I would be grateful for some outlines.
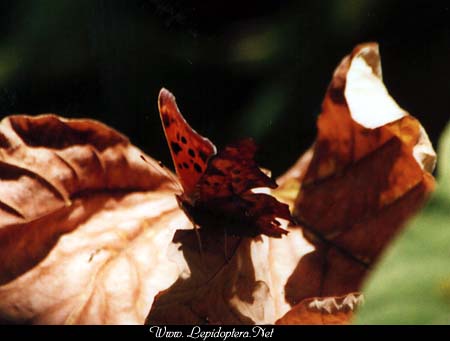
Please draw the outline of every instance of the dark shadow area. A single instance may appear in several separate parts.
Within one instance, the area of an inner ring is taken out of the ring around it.
[[[196,130],[208,137],[219,147],[243,137],[253,137],[260,146],[259,164],[272,170],[275,177],[286,170],[313,141],[315,136],[315,121],[332,72],[342,58],[361,42],[376,41],[380,43],[384,79],[388,89],[398,103],[421,121],[435,146],[448,117],[450,83],[447,78],[450,73],[450,16],[448,6],[421,1],[376,1],[366,0],[349,2],[334,0],[325,2],[283,1],[228,1],[221,4],[204,1],[152,0],[113,1],[97,0],[50,0],[43,2],[27,0],[7,0],[0,3],[0,114],[26,113],[33,114],[50,112],[69,117],[91,117],[117,128],[148,154],[171,165],[157,110],[157,95],[161,87],[166,87],[174,93],[187,119]]]
[[[177,230],[174,236],[173,247],[180,243],[179,249],[174,253],[183,252],[172,260],[177,262],[175,258],[184,259],[189,270],[189,274],[182,274],[171,287],[158,294],[146,320],[146,324],[237,324],[253,324],[252,320],[237,311],[229,301],[234,297],[250,304],[254,301],[254,290],[260,284],[255,279],[255,272],[250,254],[250,244],[255,239],[228,236],[222,235],[212,228],[204,227],[198,230],[199,235],[193,230]],[[201,242],[202,252],[200,251],[199,238]]]

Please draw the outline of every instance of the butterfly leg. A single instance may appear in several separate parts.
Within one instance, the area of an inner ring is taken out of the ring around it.
[[[197,225],[195,224],[193,224],[193,226],[196,236],[199,248],[199,252],[202,260],[202,262],[204,258],[203,255],[203,249],[200,235],[198,229]]]

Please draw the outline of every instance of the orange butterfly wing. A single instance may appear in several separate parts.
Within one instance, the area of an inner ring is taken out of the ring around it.
[[[193,222],[202,226],[224,226],[232,235],[253,236],[264,234],[274,237],[280,237],[288,232],[281,228],[277,217],[293,222],[288,205],[282,203],[270,195],[261,193],[254,193],[250,190],[259,187],[277,188],[277,184],[259,169],[254,159],[256,147],[252,139],[246,139],[227,146],[216,154],[216,148],[207,138],[203,137],[193,130],[185,120],[179,110],[174,97],[167,89],[161,89],[159,96],[158,105],[165,134],[176,170],[184,191],[183,196],[176,196],[182,208]]]
[[[197,187],[197,200],[202,201],[207,201],[213,199],[235,195],[240,195],[254,188],[263,187],[276,188],[277,186],[274,180],[270,178],[261,171],[254,160],[256,149],[255,143],[250,139],[245,139],[236,143],[228,145],[210,160],[204,175],[199,180]]]
[[[158,103],[160,115],[164,130],[176,171],[184,191],[184,197],[191,198],[194,193],[197,184],[207,167],[208,160],[212,155],[216,154],[216,148],[210,140],[202,136],[190,127],[180,112],[176,103],[174,95],[164,88],[159,93]]]
[[[252,139],[246,139],[227,146],[210,159],[206,171],[199,180],[196,192],[197,207],[209,211],[223,214],[221,221],[226,221],[228,217],[234,216],[236,221],[244,224],[229,225],[232,234],[253,236],[264,234],[274,237],[280,237],[288,232],[281,228],[277,218],[281,218],[293,223],[288,205],[282,203],[269,194],[259,193],[252,193],[252,189],[260,187],[277,188],[276,182],[261,171],[254,160],[256,147]],[[242,226],[246,231],[240,229]]]

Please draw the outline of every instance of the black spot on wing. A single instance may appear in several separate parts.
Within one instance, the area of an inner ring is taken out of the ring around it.
[[[198,153],[199,153],[199,156],[204,163],[206,163],[208,157],[205,152],[204,152],[200,150]]]
[[[208,168],[208,174],[210,175],[214,175],[225,176],[225,173],[220,170],[217,168],[211,165],[209,165]]]
[[[189,147],[188,153],[191,157],[195,158],[195,152],[190,148]]]
[[[181,136],[181,141],[184,145],[185,144],[187,143],[187,139],[183,136]]]
[[[198,163],[194,163],[194,168],[197,173],[201,173],[202,171],[202,169]]]
[[[182,149],[178,143],[172,141],[171,144],[171,148],[175,154],[176,155],[178,155],[179,152],[183,150]]]
[[[163,123],[166,128],[170,126],[171,122],[170,124],[170,119],[168,115],[166,113],[162,113],[162,115]]]
[[[183,165],[185,169],[188,169],[189,168],[189,164],[188,164],[185,162],[183,162]]]

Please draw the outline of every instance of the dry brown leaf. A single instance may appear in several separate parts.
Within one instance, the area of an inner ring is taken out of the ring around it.
[[[198,324],[202,323],[221,324],[258,324],[273,323],[290,308],[283,296],[285,283],[303,255],[313,249],[304,238],[300,229],[296,229],[281,239],[275,239],[265,236],[250,238],[225,237],[214,232],[199,230],[203,248],[202,258],[194,231],[185,231],[177,235],[172,246],[171,258],[178,266],[181,271],[178,280],[167,290],[158,295],[147,319],[147,324]]]
[[[89,120],[65,120],[53,115],[44,115],[38,117],[14,116],[4,119],[0,124],[0,175],[0,259],[0,318],[5,321],[52,324],[71,323],[143,323],[155,294],[169,285],[176,278],[177,270],[166,260],[165,252],[176,228],[182,228],[187,222],[174,200],[172,185],[154,162],[151,168],[140,159],[141,152],[130,144],[127,138],[100,123]]]
[[[318,125],[318,137],[314,145],[280,181],[281,187],[273,193],[292,207],[302,226],[289,228],[290,233],[279,240],[263,236],[252,239],[228,237],[207,229],[200,229],[203,254],[190,224],[176,203],[174,186],[153,160],[150,167],[140,159],[141,152],[114,130],[92,120],[66,120],[50,114],[36,117],[14,116],[4,119],[0,125],[0,319],[4,321],[39,323],[123,324],[144,322],[157,324],[210,323],[221,324],[346,322],[350,308],[348,294],[356,292],[369,266],[407,218],[421,206],[434,182],[429,172],[434,162],[433,151],[421,125],[396,105],[387,93],[382,83],[377,45],[367,44],[359,47],[338,66],[326,96]],[[321,310],[335,305],[335,309],[326,314]]]
[[[286,287],[287,299],[294,303],[313,296],[339,296],[358,290],[367,270],[408,218],[412,216],[423,204],[434,185],[434,180],[430,173],[434,168],[435,154],[426,134],[418,121],[400,108],[388,94],[381,80],[381,68],[377,45],[372,43],[357,46],[351,55],[345,57],[335,72],[323,103],[323,109],[318,121],[318,133],[310,163],[301,175],[290,179],[299,181],[300,191],[294,204],[294,214],[307,233],[307,238],[315,245],[315,251],[303,258]],[[310,287],[311,277],[317,282],[318,286]],[[298,290],[301,286],[309,290]]]
[[[275,323],[281,325],[293,325],[291,324],[302,325],[346,324],[350,323],[353,313],[357,307],[363,303],[363,296],[358,293],[352,293],[347,295],[338,297],[312,298],[306,299],[295,306]]]
[[[357,291],[371,262],[403,224],[423,203],[433,186],[433,177],[428,173],[434,166],[434,153],[423,129],[417,121],[401,109],[388,94],[381,80],[381,71],[377,44],[366,44],[357,47],[350,56],[346,57],[336,71],[324,101],[323,110],[318,122],[318,137],[313,147],[280,180],[281,187],[273,192],[278,198],[290,204],[302,224],[301,228],[290,228],[290,233],[281,240],[264,238],[234,240],[235,250],[225,249],[226,241],[221,237],[202,232],[201,242],[211,246],[202,263],[194,237],[190,236],[190,243],[183,239],[174,249],[173,256],[183,260],[184,270],[176,283],[157,297],[147,319],[148,324],[187,323],[274,323],[287,312],[289,317],[283,320],[298,323],[317,323],[317,315],[300,314],[302,303],[317,297],[326,297],[330,300]],[[324,322],[340,321],[346,323],[349,315],[341,316],[342,311],[334,311]],[[224,258],[231,253],[231,259],[228,263]]]

